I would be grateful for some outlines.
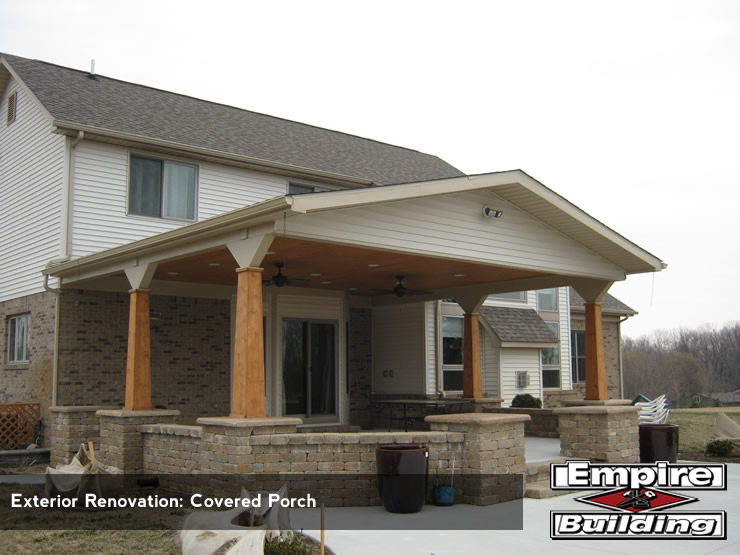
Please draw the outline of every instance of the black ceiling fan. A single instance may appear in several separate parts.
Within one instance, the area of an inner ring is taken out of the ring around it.
[[[409,290],[406,286],[405,280],[405,276],[401,275],[396,275],[396,283],[394,287],[390,290],[375,290],[383,293],[391,293],[395,294],[399,298],[403,297],[407,295],[426,295],[431,294],[431,291],[419,290]]]
[[[285,265],[283,262],[278,262],[274,264],[278,269],[277,274],[273,275],[270,280],[264,280],[263,283],[268,286],[272,286],[281,287],[285,286],[302,287],[310,284],[310,280],[306,279],[290,279],[281,272]]]

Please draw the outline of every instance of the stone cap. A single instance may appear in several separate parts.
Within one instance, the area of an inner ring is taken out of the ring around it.
[[[578,400],[563,400],[564,407],[585,406],[627,406],[631,405],[631,401],[622,399],[593,400],[592,400],[576,399]]]
[[[98,416],[102,416],[123,418],[140,417],[150,417],[155,416],[159,417],[166,416],[180,416],[180,410],[163,409],[141,410],[132,410],[118,409],[116,410],[99,410],[97,413]]]
[[[79,412],[96,412],[102,410],[114,410],[114,407],[108,406],[52,406],[48,408],[52,412],[64,413]]]
[[[196,424],[204,426],[217,426],[239,428],[251,428],[273,426],[297,426],[302,424],[303,420],[299,418],[289,417],[244,418],[232,417],[201,417],[196,420]]]
[[[532,418],[526,414],[512,414],[490,413],[462,413],[458,414],[430,415],[426,417],[425,421],[432,423],[459,424],[484,425],[528,421]]]
[[[553,409],[553,413],[558,415],[563,414],[608,414],[631,413],[636,413],[640,411],[640,408],[635,406],[611,405],[594,405],[590,406],[581,406],[565,407]]]
[[[171,424],[149,424],[137,426],[138,431],[145,433],[161,434],[170,435],[190,437],[201,437],[202,433],[202,428],[198,426],[175,425]]]

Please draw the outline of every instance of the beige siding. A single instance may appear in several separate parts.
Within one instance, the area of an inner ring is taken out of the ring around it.
[[[188,222],[127,215],[128,175],[129,151],[123,148],[105,144],[82,141],[75,150],[73,256],[79,257],[150,236],[186,225]],[[183,160],[198,166],[198,185],[197,216],[201,220],[251,204],[285,194],[287,185],[284,178],[229,167]]]
[[[572,388],[571,384],[570,359],[570,309],[569,290],[567,287],[559,288],[559,323],[560,337],[561,381],[561,389],[568,390]]]
[[[289,225],[292,233],[303,238],[415,252],[420,254],[479,261],[485,263],[559,273],[623,279],[623,272],[614,265],[491,193],[487,191],[476,191],[352,208],[294,217]],[[504,210],[504,217],[493,220],[484,217],[481,212],[483,205],[494,205]]]
[[[11,79],[3,93],[0,111],[3,120],[0,124],[0,258],[0,301],[37,293],[43,291],[43,281],[40,271],[48,260],[59,257],[63,252],[60,244],[65,163],[65,138],[52,133],[51,119],[48,115],[16,80]],[[8,95],[17,91],[17,116],[13,123],[6,125]]]
[[[426,371],[426,350],[424,328],[424,303],[413,303],[372,308],[373,385],[373,393],[407,393],[424,394],[427,388],[425,375]]]
[[[437,301],[433,301],[424,303],[425,317],[425,337],[426,359],[426,394],[432,395],[437,393],[437,359],[438,355],[437,340],[437,331],[438,327],[436,311]]]
[[[502,391],[500,396],[504,399],[502,406],[506,407],[510,405],[514,396],[521,393],[528,393],[536,397],[541,398],[540,379],[540,350],[533,348],[501,348]],[[527,371],[530,381],[529,387],[525,388],[516,388],[516,371]]]

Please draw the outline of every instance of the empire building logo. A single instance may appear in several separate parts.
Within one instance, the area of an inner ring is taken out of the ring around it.
[[[726,511],[663,511],[695,502],[697,498],[665,490],[726,490],[726,466],[722,464],[701,465],[660,462],[649,464],[593,464],[588,461],[570,461],[551,465],[551,489],[607,490],[576,498],[580,502],[614,512],[576,511],[551,511],[551,539],[726,539]]]

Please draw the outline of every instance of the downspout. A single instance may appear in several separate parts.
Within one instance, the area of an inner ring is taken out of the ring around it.
[[[65,150],[66,166],[63,176],[60,249],[62,256],[47,261],[44,268],[45,270],[57,264],[65,262],[71,258],[70,247],[70,239],[71,205],[74,159],[74,150],[79,142],[84,139],[84,131],[78,131],[77,137],[70,143],[66,140]],[[60,316],[61,312],[60,301],[60,289],[50,287],[48,282],[49,276],[44,273],[43,290],[55,294],[55,325],[52,370],[52,406],[56,406],[58,398],[58,373]]]
[[[436,376],[437,374],[436,391],[443,400],[446,396],[442,386],[443,381],[442,380],[442,353],[441,342],[442,335],[441,314],[441,301],[437,300],[435,302],[436,310],[435,308],[436,340],[436,355],[435,359],[436,363]]]
[[[621,327],[622,323],[629,319],[630,317],[629,315],[619,319],[618,325],[618,353],[619,361],[620,383],[620,398],[624,399],[623,361],[622,344],[622,338]]]

